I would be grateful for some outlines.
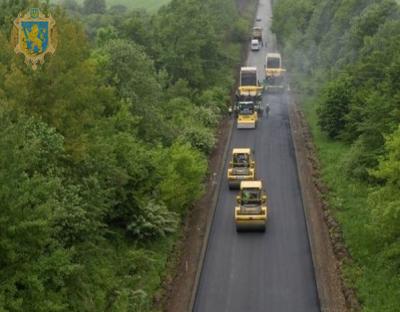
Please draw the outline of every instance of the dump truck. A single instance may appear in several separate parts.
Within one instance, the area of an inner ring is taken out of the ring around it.
[[[234,104],[234,110],[237,115],[239,108],[239,103],[244,102],[253,102],[255,108],[261,116],[262,112],[262,95],[264,88],[260,83],[258,79],[257,68],[255,67],[242,67],[240,71],[240,84],[236,93],[236,101]]]
[[[262,27],[256,26],[257,27],[253,27],[252,34],[252,38],[250,39],[254,40],[258,40],[261,46],[263,46],[263,39],[262,34],[263,30]]]
[[[267,91],[283,91],[284,87],[284,74],[286,70],[282,68],[282,61],[280,53],[267,53],[266,57],[265,70],[265,79],[264,83]]]
[[[255,163],[252,152],[250,148],[234,148],[232,151],[232,156],[231,160],[229,164],[227,175],[229,187],[229,189],[236,189],[240,187],[240,181],[255,180]]]
[[[237,231],[265,231],[266,227],[268,209],[267,208],[267,196],[263,190],[262,181],[242,181],[240,185],[240,193],[236,198],[237,204],[235,208],[235,212],[234,217]]]
[[[238,104],[237,121],[237,129],[255,129],[257,124],[258,116],[257,110],[255,108],[254,102],[249,101],[251,102],[239,102]]]

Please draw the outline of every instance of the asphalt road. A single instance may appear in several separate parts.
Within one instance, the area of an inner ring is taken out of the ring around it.
[[[257,312],[261,311],[280,312],[307,312],[320,311],[311,255],[297,174],[296,163],[290,128],[288,112],[288,94],[264,94],[263,105],[269,104],[270,112],[268,117],[264,115],[255,130],[233,130],[230,146],[230,150],[236,147],[251,147],[255,152],[257,177],[263,181],[268,195],[269,218],[266,233],[236,233],[234,221],[234,211],[236,191],[229,191],[227,181],[225,177],[219,194],[216,211],[214,216],[194,307],[194,312]],[[267,40],[267,47],[257,52],[249,52],[247,66],[258,66],[260,81],[264,76],[263,71],[266,52],[276,52],[274,38],[269,31],[272,13],[270,0],[260,0],[257,16],[262,17],[262,21],[255,23],[264,26],[264,36]],[[223,169],[225,175],[227,168],[226,162]]]

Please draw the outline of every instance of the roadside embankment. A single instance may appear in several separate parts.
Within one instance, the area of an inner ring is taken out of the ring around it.
[[[309,237],[313,258],[314,267],[320,303],[322,311],[358,311],[360,308],[353,289],[346,287],[342,275],[342,264],[346,261],[351,261],[349,254],[343,242],[343,238],[338,224],[329,211],[328,204],[324,198],[328,189],[321,180],[320,167],[317,154],[307,122],[303,113],[296,102],[296,97],[292,95],[289,100],[289,112],[292,135],[296,156],[298,172],[301,188]]]

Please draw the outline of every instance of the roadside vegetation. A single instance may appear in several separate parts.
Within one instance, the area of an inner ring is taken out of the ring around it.
[[[235,0],[173,0],[153,15],[142,11],[132,11],[120,6],[108,6],[102,1],[86,0],[81,8],[75,1],[64,1],[65,8],[41,6],[44,11],[50,10],[57,21],[59,43],[56,54],[35,72],[25,64],[22,56],[15,56],[9,40],[13,19],[30,4],[30,0],[0,2],[0,256],[0,311],[154,311],[154,297],[160,297],[162,281],[166,273],[166,266],[187,210],[203,192],[203,182],[207,172],[207,158],[215,143],[215,130],[222,115],[226,112],[229,93],[234,81],[234,67],[239,63],[242,41],[248,37],[249,19],[239,15]]]
[[[334,213],[341,224],[345,240],[354,261],[345,267],[345,276],[350,286],[355,287],[364,311],[398,311],[400,304],[400,108],[400,75],[400,10],[396,1],[332,0],[279,0],[274,7],[273,29],[284,52],[286,66],[290,69],[292,86],[299,94],[315,139],[322,165],[322,175],[330,190],[327,195]]]
[[[68,5],[79,6],[83,7],[85,3],[91,2],[95,3],[104,2],[108,8],[114,7],[118,7],[120,8],[124,7],[127,9],[143,9],[148,11],[153,12],[160,8],[162,6],[169,3],[171,0],[113,0],[103,1],[93,0],[89,1],[81,0],[52,0],[49,2],[56,4]]]

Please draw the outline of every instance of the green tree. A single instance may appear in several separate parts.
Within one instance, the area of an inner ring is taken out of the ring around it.
[[[68,12],[59,7],[52,12],[56,19],[59,36],[57,52],[35,71],[25,65],[23,56],[16,56],[8,41],[12,21],[27,4],[24,0],[0,2],[0,200],[2,207],[0,214],[0,311],[151,311],[154,294],[159,287],[173,243],[171,233],[175,231],[188,207],[202,194],[207,167],[206,156],[215,144],[215,130],[222,112],[226,110],[228,87],[232,83],[231,67],[240,51],[232,41],[237,13],[234,0],[174,1],[152,16],[143,12],[127,12],[121,7],[106,9],[105,1],[84,1],[85,16],[78,14],[75,1],[65,1]]]
[[[83,5],[84,13],[87,14],[104,14],[106,11],[106,1],[104,0],[84,0]]]
[[[175,212],[182,213],[186,207],[199,197],[203,190],[203,179],[207,168],[207,164],[203,156],[198,152],[190,148],[189,145],[174,144],[169,150],[167,155],[163,154],[159,154],[158,167],[157,171],[161,179],[159,186],[160,197],[167,205],[170,210]]]
[[[331,191],[327,196],[337,208],[335,214],[342,228],[346,242],[355,263],[346,266],[346,276],[356,288],[364,311],[397,311],[399,304],[398,290],[400,273],[399,214],[399,145],[400,139],[399,120],[399,73],[400,23],[399,5],[397,1],[331,0],[316,1],[312,0],[281,0],[275,4],[273,25],[284,52],[291,75],[291,82],[303,98],[303,102],[308,102],[307,111],[317,111],[318,123],[331,140],[317,136],[317,143],[324,166],[322,172]],[[334,154],[339,165],[330,164],[332,157],[330,153]],[[368,196],[368,204],[363,200]]]
[[[63,173],[61,162],[65,154],[63,146],[63,138],[52,129],[43,123],[9,111],[0,110],[0,119],[2,126],[0,130],[0,199],[2,206],[0,213],[0,249],[1,255],[0,264],[1,268],[0,275],[2,282],[0,288],[0,309],[7,311],[67,311],[67,306],[63,292],[59,292],[78,271],[72,260],[73,250],[64,249],[62,245],[56,240],[56,232],[52,224],[56,211],[62,208],[64,203]]]
[[[132,104],[132,114],[140,117],[138,125],[139,129],[139,135],[149,141],[153,141],[157,138],[161,138],[166,131],[160,110],[161,109],[162,89],[157,76],[153,63],[146,54],[143,48],[133,43],[126,40],[117,39],[109,41],[101,48],[97,51],[96,56],[105,81],[109,85],[115,87],[120,98]]]
[[[346,114],[348,113],[351,100],[351,82],[348,76],[343,75],[330,83],[323,92],[321,104],[318,111],[319,120],[319,124],[322,130],[326,132],[331,138],[335,138],[339,136],[346,125],[345,120]]]
[[[370,197],[372,210],[373,222],[377,227],[377,234],[386,241],[395,242],[398,244],[398,238],[400,234],[400,200],[398,196],[400,189],[400,127],[394,134],[388,137],[385,144],[387,155],[383,157],[381,157],[378,168],[372,172],[374,176],[384,182],[384,186],[382,188],[378,188]]]
[[[61,3],[61,4],[65,9],[76,12],[79,12],[81,8],[76,0],[62,0]]]
[[[191,87],[203,89],[217,82],[212,77],[219,77],[216,74],[226,60],[222,54],[222,43],[218,35],[217,31],[210,22],[210,12],[208,7],[203,3],[192,0],[177,1],[173,0],[170,5],[162,8],[156,20],[155,31],[155,39],[157,43],[157,48],[155,57],[158,59],[157,67],[164,67],[172,77],[174,82],[180,79],[186,79]]]

